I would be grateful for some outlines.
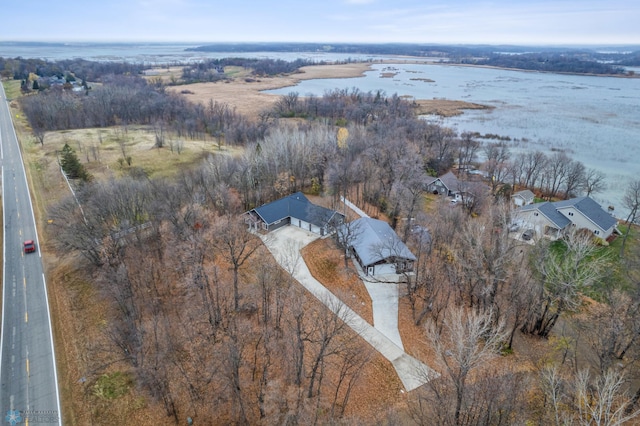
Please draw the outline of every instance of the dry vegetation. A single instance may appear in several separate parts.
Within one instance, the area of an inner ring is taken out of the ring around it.
[[[245,72],[232,72],[233,81],[225,81],[213,83],[202,83],[174,86],[168,89],[179,93],[186,91],[185,96],[192,101],[207,104],[210,100],[230,105],[239,113],[251,117],[257,117],[261,112],[271,109],[281,96],[265,93],[264,91],[294,86],[300,81],[304,80],[330,78],[352,78],[361,76],[371,66],[362,63],[354,64],[311,66],[301,68],[299,73],[286,76],[253,78]]]
[[[81,279],[74,266],[78,259],[54,251],[45,232],[41,232],[42,250],[48,281],[58,357],[65,423],[73,425],[130,423],[135,424],[159,424],[174,423],[165,414],[160,402],[154,401],[133,383],[127,363],[107,355],[109,343],[104,333],[113,315],[94,283]],[[175,140],[161,149],[156,148],[153,129],[142,126],[122,126],[104,129],[85,129],[47,133],[42,147],[31,135],[24,120],[12,106],[38,211],[40,231],[46,231],[48,208],[69,192],[57,164],[57,152],[68,142],[96,180],[103,181],[131,174],[142,174],[152,177],[170,177],[199,163],[209,155],[239,155],[239,148],[218,147],[213,140]],[[168,90],[193,92],[185,95],[194,101],[206,103],[212,100],[232,105],[237,111],[254,117],[274,104],[278,97],[260,91],[290,86],[301,80],[315,78],[356,77],[369,68],[366,64],[345,65],[303,68],[302,73],[278,78],[266,78],[249,82],[240,71],[233,82],[224,82],[176,86]],[[407,396],[391,364],[350,331],[347,340],[359,342],[363,352],[370,351],[372,356],[361,371],[346,413],[363,424],[384,423],[392,410],[399,423],[406,423]],[[345,267],[343,254],[330,239],[320,239],[306,247],[301,253],[314,276],[368,322],[373,323],[371,301],[364,286],[350,264]],[[517,334],[513,346],[513,354],[491,359],[486,366],[500,377],[521,372],[534,372],[552,359],[561,358],[563,349],[555,335],[548,340],[527,337]],[[399,307],[399,328],[406,351],[431,366],[439,365],[437,355],[428,340],[423,320],[417,326],[410,303],[403,297]],[[485,107],[462,102],[441,100],[419,101],[420,112],[426,114],[453,115],[464,109]],[[447,212],[453,209],[431,194],[427,194],[424,210],[436,228],[439,217],[451,216],[450,228],[457,219]],[[441,237],[442,244],[439,261],[448,261],[458,254],[450,244],[459,229],[454,227],[450,237]],[[304,295],[303,310],[318,313],[325,308],[300,288],[298,292]],[[166,277],[173,283],[168,293],[179,299],[181,277],[174,271]],[[255,284],[259,268],[243,268],[242,279]],[[171,79],[179,70],[169,69],[149,78]],[[428,278],[439,284],[449,278],[453,286],[458,281],[442,273]],[[459,304],[473,302],[473,291],[469,291],[470,299],[464,299],[463,290],[447,288],[453,293],[459,291]],[[222,273],[221,279],[230,279],[230,264],[215,264]],[[186,395],[175,395],[176,402],[184,406],[190,405]],[[234,420],[229,418],[208,419],[213,424],[225,424]],[[268,255],[261,253],[254,264],[264,266]],[[282,376],[284,367],[280,365],[271,370],[274,377]],[[313,201],[329,206],[330,202],[320,197],[310,197]],[[474,280],[476,271],[469,270],[465,279]],[[276,394],[279,381],[274,379],[271,391]],[[361,206],[370,213],[376,213],[377,207]],[[177,314],[168,321],[180,323]],[[255,349],[247,349],[249,355],[256,355]],[[335,380],[330,371],[326,380]],[[512,309],[505,303],[504,310]]]
[[[311,66],[301,68],[300,73],[285,76],[258,78],[250,78],[246,73],[236,72],[233,81],[225,81],[213,83],[200,83],[185,85],[172,86],[168,89],[177,93],[184,93],[187,98],[195,102],[206,104],[211,100],[232,106],[238,113],[253,117],[257,117],[260,113],[272,108],[281,96],[266,93],[263,91],[295,86],[299,81],[313,79],[336,78],[353,78],[361,76],[370,69],[370,65],[365,63],[350,64]],[[417,100],[419,114],[433,114],[445,116],[460,115],[466,109],[486,109],[486,106],[462,101],[439,99]],[[168,71],[158,70],[152,78],[162,78],[166,80],[172,75],[176,78],[176,69]],[[394,73],[389,73],[384,77],[392,77]]]
[[[333,293],[339,297],[345,304],[369,323],[373,325],[372,303],[364,284],[351,264],[351,260],[348,261],[348,267],[345,267],[344,254],[335,246],[335,242],[331,239],[319,239],[302,249],[303,258],[313,276]]]

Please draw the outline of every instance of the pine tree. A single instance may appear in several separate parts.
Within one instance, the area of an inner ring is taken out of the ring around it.
[[[68,178],[75,179],[80,179],[83,181],[89,181],[91,177],[84,167],[80,162],[75,152],[69,145],[65,143],[61,153],[61,166]]]

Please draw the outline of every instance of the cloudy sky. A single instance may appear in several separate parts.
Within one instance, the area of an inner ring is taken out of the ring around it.
[[[337,0],[108,0],[60,1],[28,0],[24,1],[6,1],[0,8],[3,17],[0,23],[0,41],[183,41],[188,42],[263,41],[335,42],[380,42],[528,44],[640,44],[640,0]]]

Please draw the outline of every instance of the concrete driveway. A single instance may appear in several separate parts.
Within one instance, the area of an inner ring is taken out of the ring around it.
[[[413,390],[428,382],[429,380],[438,376],[436,372],[420,361],[405,353],[398,335],[399,345],[387,336],[380,330],[372,326],[347,306],[337,297],[312,276],[300,253],[301,248],[320,237],[305,230],[292,226],[287,226],[265,235],[260,235],[265,245],[273,255],[276,261],[286,270],[304,287],[329,309],[341,317],[349,327],[358,334],[383,356],[391,362],[404,386],[407,391]],[[396,293],[396,328],[397,333],[397,291]]]

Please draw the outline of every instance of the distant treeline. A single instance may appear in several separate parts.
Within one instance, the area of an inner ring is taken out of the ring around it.
[[[181,82],[185,84],[200,82],[207,82],[218,81],[227,78],[224,72],[224,67],[229,66],[237,66],[252,70],[250,73],[256,77],[271,76],[291,73],[296,71],[303,66],[324,64],[326,62],[320,62],[301,59],[297,59],[293,61],[287,61],[279,59],[262,59],[240,58],[225,58],[223,59],[213,59],[197,63],[184,66]]]
[[[473,49],[466,47],[409,44],[401,43],[369,44],[354,44],[342,43],[334,44],[312,43],[218,43],[185,49],[189,51],[214,52],[313,52],[356,54],[387,55],[430,56],[446,56],[455,52],[459,54],[471,54]]]
[[[77,79],[89,81],[99,81],[102,76],[107,75],[124,75],[129,74],[133,75],[141,73],[145,69],[150,67],[147,65],[122,62],[98,62],[81,59],[77,59],[50,61],[39,59],[11,58],[6,58],[0,57],[0,77],[17,80],[24,80],[28,79],[30,74],[34,74],[40,77],[54,77],[63,78],[69,73],[73,74]]]
[[[478,65],[485,65],[506,68],[564,73],[597,74],[622,74],[626,72],[622,67],[596,61],[588,58],[568,56],[564,54],[554,54],[527,53],[523,54],[496,54],[484,59],[476,59],[462,60],[461,63],[468,63]]]
[[[607,50],[537,47],[528,47],[504,45],[457,45],[453,46],[397,43],[379,44],[333,44],[311,43],[219,43],[186,49],[190,51],[219,52],[315,52],[372,55],[402,55],[420,57],[439,57],[453,63],[464,63],[541,71],[600,74],[620,74],[624,72],[621,66],[640,66],[640,50],[632,51],[628,48],[616,47]]]
[[[79,93],[58,88],[37,93],[20,99],[23,110],[36,137],[43,142],[45,132],[49,131],[91,127],[102,127],[131,124],[152,124],[172,130],[180,137],[201,137],[206,134],[216,137],[223,134],[229,143],[241,144],[264,136],[265,124],[252,122],[243,117],[227,106],[212,102],[207,106],[189,103],[183,96],[166,92],[163,86],[150,85],[143,78],[136,76],[111,76],[102,76],[102,84],[94,87],[89,91]]]

